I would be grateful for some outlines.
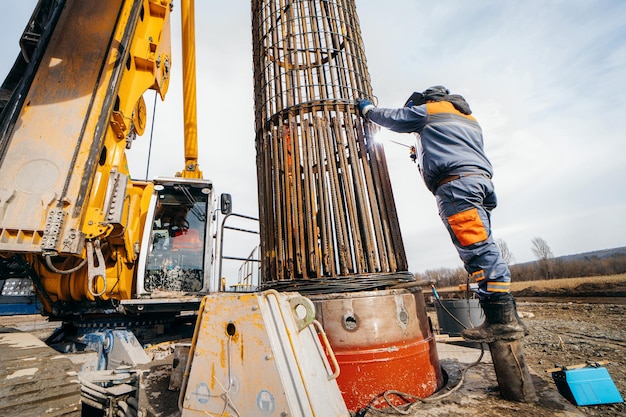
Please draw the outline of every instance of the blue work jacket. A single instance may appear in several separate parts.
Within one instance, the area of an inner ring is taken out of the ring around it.
[[[415,133],[417,137],[417,153],[420,172],[428,189],[434,194],[440,182],[451,175],[461,175],[471,173],[478,173],[483,174],[491,178],[493,174],[493,168],[484,151],[482,131],[474,116],[462,114],[448,101],[440,101],[417,106],[393,109],[372,107],[366,114],[367,119],[390,130],[400,133]]]

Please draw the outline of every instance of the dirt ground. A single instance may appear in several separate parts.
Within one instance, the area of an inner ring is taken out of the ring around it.
[[[570,411],[561,409],[560,405],[552,406],[546,402],[563,402],[550,374],[544,371],[558,365],[568,366],[589,362],[609,361],[606,367],[622,396],[626,396],[626,372],[624,356],[626,352],[626,297],[611,298],[607,297],[585,298],[557,297],[531,298],[517,297],[518,308],[531,330],[530,334],[523,342],[526,362],[532,368],[534,384],[541,398],[541,404],[526,404],[504,401],[499,398],[492,364],[484,363],[468,372],[466,383],[472,385],[464,390],[465,394],[457,395],[444,403],[420,406],[412,416],[459,416],[466,415],[495,416],[514,415],[518,417],[587,416],[617,417],[626,415],[625,403],[578,407],[572,406]],[[175,403],[177,395],[164,389],[167,385],[168,364],[153,365],[150,379],[154,379],[146,393],[147,399],[143,404],[150,404],[147,409],[149,416],[175,416],[177,410],[168,408],[167,403]],[[448,371],[463,367],[457,363],[445,362]],[[395,413],[383,414],[369,412],[364,415],[370,417],[400,415]],[[431,318],[436,318],[435,309],[430,306],[427,312]],[[450,381],[453,386],[458,381]],[[158,404],[160,412],[155,409]]]
[[[556,386],[552,378],[552,373],[545,371],[560,366],[569,366],[600,362],[608,371],[622,397],[626,399],[626,289],[621,285],[596,285],[588,283],[578,287],[553,289],[548,291],[531,287],[514,294],[516,298],[519,312],[523,319],[530,329],[530,334],[523,341],[524,354],[528,365],[541,380],[556,391]],[[626,403],[576,407],[579,412],[586,416],[596,416],[609,417],[626,416]],[[539,415],[518,409],[514,415],[528,417]],[[428,308],[428,315],[436,322],[436,314],[432,306]]]
[[[530,298],[518,297],[518,310],[525,316],[524,320],[531,330],[530,335],[523,340],[524,352],[528,365],[550,384],[554,384],[551,374],[544,371],[558,365],[570,366],[579,364],[609,361],[605,366],[622,396],[626,395],[626,305],[626,298],[600,297],[589,298],[583,297],[559,298]],[[626,416],[626,407],[624,403],[578,407],[581,412],[589,416]]]
[[[614,289],[591,288],[588,292],[582,292],[578,289],[549,294],[539,294],[532,289],[516,294],[518,310],[531,331],[530,335],[523,340],[524,352],[527,364],[532,368],[535,379],[541,378],[544,390],[552,390],[559,395],[550,373],[544,372],[558,365],[570,366],[585,363],[608,362],[605,366],[622,396],[626,396],[626,298],[621,292],[616,298]],[[28,318],[8,317],[0,318],[0,327],[10,327],[36,334],[43,340],[55,326],[41,317],[29,316]],[[171,367],[167,364],[152,364],[151,379],[163,380],[160,389],[146,391],[147,403],[171,403],[174,410],[178,394],[166,390],[167,376]],[[617,417],[626,415],[626,405],[622,403],[575,407],[575,411],[585,416]],[[527,417],[551,416],[532,406],[518,406],[509,403],[505,409],[499,407],[496,415],[504,415],[510,412],[516,416]],[[481,379],[480,372],[489,376],[493,369],[488,365],[480,365],[484,368],[473,376]],[[149,415],[169,416],[178,414],[156,413],[147,410]],[[436,315],[432,305],[427,308],[429,316]],[[415,415],[440,415],[428,412]],[[484,382],[478,381],[481,388]],[[483,413],[474,415],[492,415]]]

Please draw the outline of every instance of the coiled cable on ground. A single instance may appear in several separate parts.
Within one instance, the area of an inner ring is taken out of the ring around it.
[[[378,396],[373,398],[367,406],[355,414],[355,417],[382,417],[394,415],[413,415],[423,403],[434,403],[442,400],[460,389],[464,382],[465,376],[468,370],[479,364],[484,356],[484,347],[481,343],[481,351],[477,360],[468,365],[461,371],[461,375],[458,383],[447,391],[443,393],[425,398],[423,398],[407,393],[395,390],[388,390]],[[397,406],[392,403],[390,397],[393,395],[408,400],[413,401],[406,406]],[[374,402],[381,397],[383,398],[389,407],[388,409],[377,409],[372,406]]]

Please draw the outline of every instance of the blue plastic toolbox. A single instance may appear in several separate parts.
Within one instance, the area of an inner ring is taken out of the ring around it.
[[[586,367],[584,368],[558,371],[551,374],[560,393],[571,402],[578,406],[619,403],[624,401],[613,381],[606,368],[602,367]]]

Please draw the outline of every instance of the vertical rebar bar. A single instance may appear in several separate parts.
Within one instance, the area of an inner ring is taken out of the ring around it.
[[[255,96],[255,117],[262,269],[260,281],[264,287],[296,287],[302,291],[307,284],[325,282],[331,279],[406,275],[407,264],[382,146],[373,140],[377,128],[363,122],[354,105],[356,97],[373,97],[354,0],[252,0],[252,18]]]

